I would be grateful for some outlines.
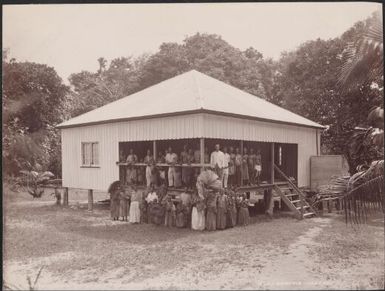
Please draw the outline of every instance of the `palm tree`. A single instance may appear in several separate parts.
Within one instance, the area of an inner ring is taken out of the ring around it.
[[[361,37],[354,42],[348,44],[343,53],[345,59],[345,63],[342,67],[339,79],[339,84],[342,86],[348,86],[354,83],[361,83],[368,80],[375,79],[378,75],[383,76],[383,30],[382,21],[378,12],[373,15],[373,17],[368,21],[366,30]]]
[[[370,166],[360,168],[350,179],[344,196],[345,214],[346,219],[358,223],[365,222],[367,216],[370,210],[377,209],[384,211],[384,163],[383,156],[384,134],[384,112],[383,108],[377,107],[372,109],[368,116],[368,123],[370,127],[359,133],[355,134],[354,141],[350,144],[356,148],[352,150],[357,152],[370,137],[373,144],[382,150],[382,160],[373,162]],[[383,79],[383,31],[382,22],[378,12],[369,20],[367,29],[357,41],[349,44],[344,51],[345,62],[341,69],[340,76],[338,82],[343,91],[353,85],[359,84],[380,78]]]

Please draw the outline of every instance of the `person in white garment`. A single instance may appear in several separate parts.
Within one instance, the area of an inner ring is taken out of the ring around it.
[[[229,166],[231,159],[230,155],[227,150],[227,147],[224,147],[224,162],[223,173],[223,177],[222,181],[223,183],[223,187],[226,188],[228,187],[229,167]]]
[[[173,153],[171,147],[169,147],[165,158],[166,162],[169,166],[168,171],[168,186],[170,187],[174,187],[175,185],[176,176],[175,165],[177,162],[177,158],[178,160],[177,154]]]
[[[217,144],[215,146],[215,151],[211,153],[210,162],[211,168],[215,171],[218,176],[220,181],[224,180],[223,179],[223,170],[225,163],[225,156],[223,152],[221,151],[220,150],[220,146],[221,145]]]

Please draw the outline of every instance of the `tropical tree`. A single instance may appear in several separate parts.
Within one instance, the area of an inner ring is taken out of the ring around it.
[[[3,54],[3,95],[2,102],[3,108],[2,127],[3,131],[2,140],[3,148],[2,152],[4,172],[8,174],[18,174],[20,170],[28,168],[36,164],[40,164],[47,167],[50,163],[50,156],[51,144],[58,139],[58,134],[54,126],[63,120],[63,113],[65,109],[62,105],[70,89],[63,84],[61,79],[57,74],[54,69],[45,65],[28,62],[18,62],[14,60],[7,61]],[[56,173],[56,169],[50,169]]]
[[[355,222],[359,223],[365,221],[368,211],[372,209],[381,209],[384,213],[384,161],[383,157],[384,151],[384,110],[379,106],[372,108],[368,115],[367,122],[369,127],[358,133],[356,133],[351,144],[351,149],[356,152],[361,152],[366,148],[375,148],[380,154],[382,159],[374,161],[369,165],[363,165],[359,167],[360,171],[351,177],[347,193],[344,200],[346,218],[350,218]],[[378,12],[367,22],[367,26],[361,37],[354,42],[348,44],[345,51],[345,62],[341,70],[339,81],[342,91],[350,90],[352,85],[364,83],[370,81],[374,84],[379,80],[383,81],[383,36],[382,23]],[[383,84],[381,90],[383,93]]]

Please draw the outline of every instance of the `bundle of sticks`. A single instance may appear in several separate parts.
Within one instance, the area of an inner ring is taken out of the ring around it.
[[[328,184],[319,186],[318,189],[318,194],[321,196],[342,196],[346,193],[348,184],[350,177],[351,176],[346,176],[338,177],[334,176],[329,180]]]

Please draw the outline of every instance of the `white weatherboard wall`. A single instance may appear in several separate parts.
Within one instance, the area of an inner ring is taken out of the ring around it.
[[[217,138],[237,140],[270,142],[291,143],[298,144],[298,186],[310,186],[310,156],[317,155],[316,129],[298,126],[288,125],[207,114],[200,113],[183,115],[103,124],[62,129],[62,154],[63,186],[68,187],[86,189],[92,189],[106,191],[111,182],[119,179],[119,168],[116,164],[118,157],[118,142],[129,141],[162,140],[188,138]],[[81,168],[81,142],[99,142],[99,154],[100,168]]]

